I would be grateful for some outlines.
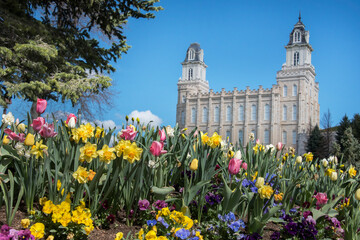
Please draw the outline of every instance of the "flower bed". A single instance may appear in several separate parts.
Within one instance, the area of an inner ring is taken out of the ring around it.
[[[125,236],[120,231],[114,239],[260,239],[264,237],[274,239],[296,238],[301,239],[316,239],[333,238],[354,239],[358,237],[360,188],[358,175],[355,168],[342,163],[335,157],[320,160],[314,159],[311,152],[298,157],[294,149],[285,147],[281,144],[264,146],[251,135],[245,148],[226,142],[215,132],[212,136],[198,131],[167,127],[155,129],[132,119],[116,136],[113,142],[114,129],[107,130],[89,123],[80,123],[72,113],[65,122],[54,119],[53,123],[47,123],[44,118],[28,119],[26,123],[18,123],[10,113],[3,116],[0,171],[1,183],[1,206],[5,209],[6,223],[11,226],[15,213],[19,206],[26,209],[27,215],[22,222],[21,234],[26,232],[25,239],[87,239],[95,227],[101,229],[110,228],[114,222],[142,227]],[[5,225],[1,238],[11,239]],[[265,230],[269,225],[277,226],[271,231]],[[39,115],[45,109],[39,109]]]

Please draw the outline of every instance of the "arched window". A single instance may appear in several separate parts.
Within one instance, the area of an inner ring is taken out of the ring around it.
[[[301,33],[299,31],[295,31],[294,35],[293,40],[294,43],[301,42]]]
[[[244,138],[243,140],[244,137],[243,134],[243,130],[239,130],[239,141],[241,145],[244,145],[244,140],[243,142]]]
[[[230,130],[227,130],[226,133],[226,140],[227,142],[231,142],[231,134]]]
[[[185,103],[186,102],[186,98],[184,94],[182,97],[182,103]]]
[[[270,137],[269,130],[266,129],[264,132],[264,144],[269,144],[270,142]]]
[[[283,121],[286,121],[287,119],[287,106],[284,105],[283,108]]]
[[[257,109],[256,105],[253,104],[251,108],[251,119],[252,121],[256,121],[257,117]]]
[[[191,110],[191,123],[195,123],[196,121],[196,109],[194,106]]]
[[[239,110],[239,121],[244,121],[244,106],[242,105],[240,105]]]
[[[270,105],[268,104],[266,104],[264,108],[264,120],[270,120]]]
[[[283,144],[287,144],[287,133],[288,132],[284,131],[282,133],[282,142]]]
[[[297,118],[297,106],[295,105],[293,105],[292,114],[292,120],[296,120]]]
[[[193,79],[193,69],[191,68],[190,67],[188,75],[188,79],[191,80]]]
[[[226,111],[226,121],[229,121],[227,122],[231,121],[232,116],[232,112],[230,111],[232,111],[232,107],[231,106],[227,106]]]
[[[189,52],[189,60],[194,60],[195,56],[195,53],[193,49],[190,49]]]
[[[299,52],[295,52],[294,55],[294,66],[300,65],[299,64]]]
[[[207,107],[204,107],[203,110],[202,118],[202,122],[206,123],[207,121],[208,123],[208,111]]]
[[[185,125],[185,113],[183,110],[181,113],[181,124],[184,125]]]
[[[288,89],[287,90],[287,85],[284,85],[283,90],[283,97],[287,97],[287,93]]]
[[[293,130],[292,133],[292,144],[294,144],[295,146],[297,139],[297,134],[295,130]]]
[[[217,105],[214,110],[214,122],[219,122],[219,108]]]
[[[293,86],[293,91],[292,95],[295,96],[297,96],[297,86],[295,83]]]

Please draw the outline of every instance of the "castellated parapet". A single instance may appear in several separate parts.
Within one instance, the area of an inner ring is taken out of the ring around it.
[[[182,74],[178,82],[178,99],[176,120],[180,127],[191,129],[196,128],[201,131],[212,133],[217,132],[231,143],[241,142],[244,147],[247,143],[249,134],[253,132],[255,136],[263,144],[282,142],[289,147],[294,147],[300,155],[305,152],[305,142],[310,129],[319,123],[319,116],[320,112],[318,100],[319,85],[315,80],[315,69],[311,63],[311,54],[313,50],[309,42],[309,34],[300,18],[290,35],[290,40],[286,48],[286,61],[276,75],[277,83],[272,85],[272,88],[264,88],[260,85],[258,89],[251,89],[247,86],[245,90],[238,90],[235,86],[232,91],[227,91],[223,88],[217,92],[209,88],[209,83],[206,79],[206,70],[207,66],[204,62],[204,52],[198,43],[191,44],[186,53],[185,60],[181,63],[183,67]]]

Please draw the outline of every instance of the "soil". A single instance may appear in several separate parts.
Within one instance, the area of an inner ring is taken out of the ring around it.
[[[89,236],[89,240],[114,240],[117,232],[123,232],[125,238],[128,234],[130,232],[133,234],[138,232],[141,227],[139,226],[128,226],[123,222],[117,220],[112,224],[111,224],[109,229],[102,229],[95,227],[95,229],[91,232]],[[21,229],[21,220],[28,217],[24,209],[19,209],[16,213],[12,223],[11,227],[17,229]],[[279,225],[272,223],[268,223],[264,229],[263,238],[265,240],[269,240],[272,233],[276,231],[280,230]],[[6,223],[6,217],[4,205],[0,210],[0,226]]]

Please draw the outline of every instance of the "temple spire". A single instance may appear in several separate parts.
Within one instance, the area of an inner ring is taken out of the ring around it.
[[[299,22],[301,22],[301,11],[299,11]]]

